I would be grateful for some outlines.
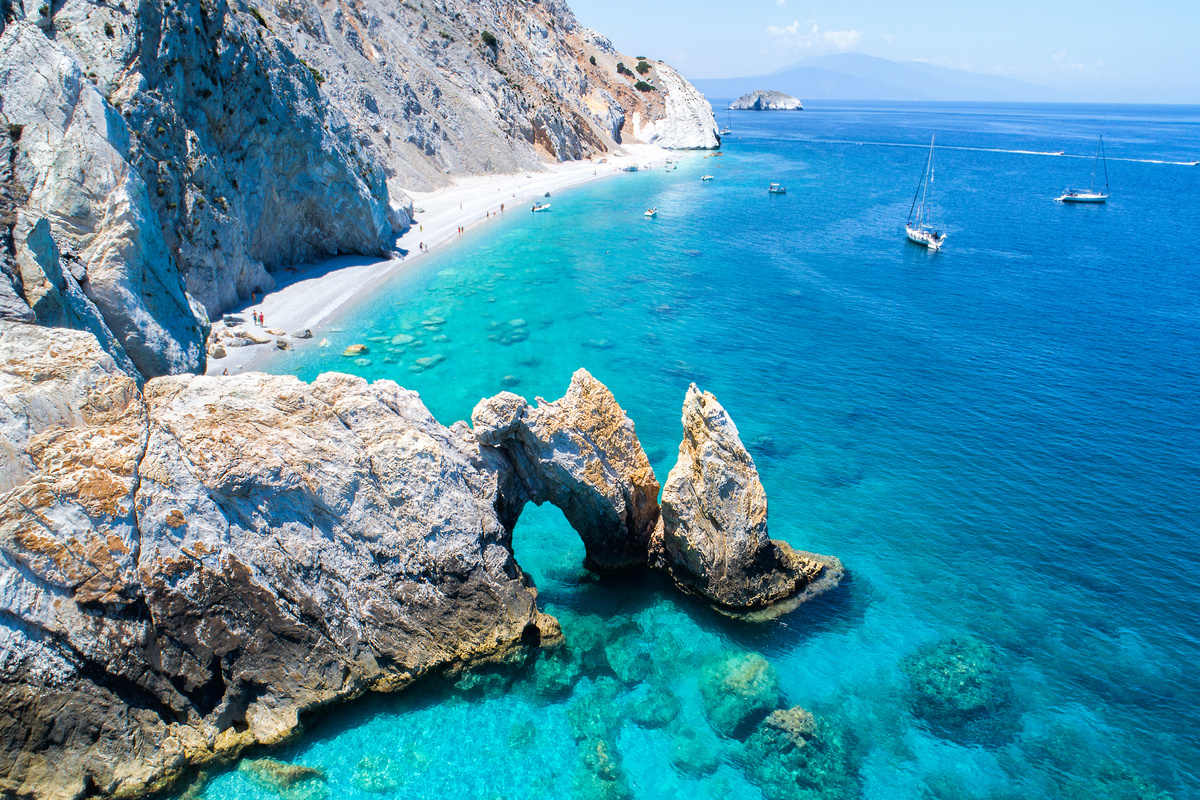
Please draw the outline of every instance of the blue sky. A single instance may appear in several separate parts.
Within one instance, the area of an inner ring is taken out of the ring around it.
[[[622,52],[665,59],[693,79],[761,74],[782,68],[806,56],[842,52],[858,52],[900,61],[915,60],[1015,78],[1065,91],[1082,100],[1200,103],[1200,0],[1004,0],[988,2],[965,0],[923,0],[919,3],[890,0],[847,0],[820,4],[798,0],[568,0],[581,23],[608,36]]]

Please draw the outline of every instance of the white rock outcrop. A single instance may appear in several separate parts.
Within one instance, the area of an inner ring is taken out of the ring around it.
[[[0,33],[0,91],[8,123],[21,128],[14,177],[27,191],[14,231],[18,252],[28,246],[26,239],[41,218],[49,221],[52,231],[81,263],[86,277],[82,288],[99,310],[110,331],[144,375],[203,370],[207,319],[195,317],[178,272],[165,245],[143,181],[131,163],[130,134],[125,122],[94,86],[72,54],[34,25],[17,21]]]
[[[740,97],[728,107],[735,110],[804,110],[799,100],[782,92],[771,90],[756,90]]]
[[[710,105],[704,97],[674,69],[660,62],[655,68],[656,88],[663,94],[665,105],[665,114],[655,119],[644,119],[639,112],[634,112],[633,125],[635,135],[643,142],[673,149],[717,149],[720,145],[717,125]]]

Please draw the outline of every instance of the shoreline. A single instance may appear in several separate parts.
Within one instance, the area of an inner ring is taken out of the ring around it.
[[[439,248],[459,239],[459,226],[467,231],[500,215],[525,211],[525,204],[542,197],[616,175],[632,163],[646,169],[661,166],[668,158],[681,158],[684,153],[650,145],[625,145],[622,154],[605,156],[606,164],[598,159],[547,165],[544,171],[500,175],[464,176],[451,185],[427,193],[409,192],[415,211],[413,225],[394,242],[403,257],[392,258],[346,255],[284,268],[273,274],[277,287],[254,302],[243,303],[213,322],[214,330],[251,332],[269,342],[225,348],[225,358],[208,357],[206,375],[236,374],[252,370],[277,352],[276,339],[286,339],[294,349],[320,340],[319,330],[342,310],[377,290],[381,285]],[[251,313],[262,313],[266,325],[260,327],[251,321]],[[246,322],[230,327],[222,319],[242,316]],[[307,330],[312,332],[312,339],[294,338]],[[267,330],[283,331],[285,335],[267,334]]]

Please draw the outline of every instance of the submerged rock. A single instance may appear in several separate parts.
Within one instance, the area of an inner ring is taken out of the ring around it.
[[[844,572],[838,559],[793,550],[789,544],[767,537],[767,498],[751,456],[743,446],[733,422],[714,396],[690,386],[683,405],[684,436],[677,460],[663,489],[661,519],[652,540],[652,563],[668,572],[680,586],[724,607],[735,610],[757,610],[792,598],[793,602],[773,609],[777,614],[837,585]]]
[[[721,745],[717,738],[710,733],[698,731],[692,728],[684,728],[674,733],[671,741],[670,760],[673,767],[685,775],[692,777],[703,777],[716,771],[721,762]]]
[[[397,791],[401,788],[404,778],[404,773],[400,764],[389,758],[377,755],[367,755],[360,759],[356,766],[354,774],[354,784],[360,789],[367,792],[381,794],[389,794]]]
[[[747,775],[758,784],[767,800],[836,800],[856,796],[857,780],[847,745],[842,736],[799,706],[788,709],[774,711],[761,723],[747,742],[743,757]]]
[[[633,796],[626,777],[615,741],[608,739],[595,739],[584,742],[576,772],[574,797],[578,800],[630,800]]]
[[[676,694],[664,686],[652,687],[643,698],[630,701],[628,705],[628,716],[636,724],[642,727],[654,729],[664,727],[677,717],[681,709],[681,702]]]
[[[270,758],[253,759],[245,760],[238,764],[238,771],[246,776],[255,785],[277,794],[284,800],[325,800],[330,794],[325,771],[305,766],[289,764]]]
[[[914,713],[926,721],[937,735],[969,745],[998,745],[1010,741],[1016,733],[1017,725],[1011,683],[998,664],[995,650],[978,639],[964,636],[953,638],[926,646],[901,661],[900,668],[909,679]]]
[[[756,724],[779,706],[780,698],[779,678],[775,668],[761,655],[750,653],[730,655],[710,663],[701,670],[700,687],[706,711],[714,729],[725,736],[742,738],[750,732]]]

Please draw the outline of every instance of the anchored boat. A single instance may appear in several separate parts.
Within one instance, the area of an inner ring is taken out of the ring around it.
[[[644,212],[644,216],[648,218],[653,218],[657,216],[658,212],[657,207],[653,207]]]
[[[931,136],[931,145],[926,166],[918,185],[910,211],[910,215],[905,227],[908,239],[935,252],[940,249],[945,239],[945,234],[935,228],[932,222],[932,200],[931,193],[934,174],[933,158],[934,138]]]
[[[535,203],[531,209],[532,212],[543,212],[548,210],[551,208],[551,204],[547,203],[543,204],[539,203]]]
[[[773,194],[786,194],[787,188],[778,183],[771,183],[768,189],[768,193]]]
[[[1088,190],[1076,190],[1068,188],[1056,201],[1067,203],[1105,203],[1109,196],[1108,180],[1106,162],[1103,149],[1103,139],[1101,135],[1099,142],[1096,158],[1093,166],[1092,181]],[[1097,168],[1103,163],[1105,183],[1104,192],[1096,191],[1095,184]]]

